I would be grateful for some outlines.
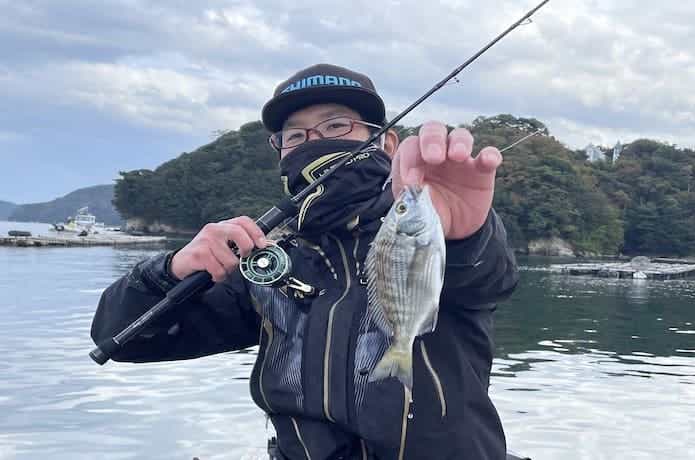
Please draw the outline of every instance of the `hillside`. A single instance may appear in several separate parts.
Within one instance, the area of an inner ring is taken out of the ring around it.
[[[8,218],[15,209],[18,206],[14,203],[9,202],[0,200],[0,220],[7,220]]]
[[[278,155],[269,147],[265,130],[259,122],[246,124],[238,131],[232,131],[223,135],[214,142],[204,146],[191,153],[183,153],[176,158],[161,165],[155,171],[141,170],[120,173],[122,177],[117,181],[114,203],[125,219],[139,219],[149,223],[161,223],[182,231],[195,231],[206,223],[242,215],[259,216],[282,197],[278,165]]]
[[[10,215],[8,220],[16,221],[53,223],[65,221],[68,216],[74,216],[79,208],[89,206],[89,212],[95,215],[98,222],[103,222],[107,225],[121,225],[122,220],[112,203],[114,195],[114,185],[98,185],[76,190],[64,196],[48,202],[18,205]]]
[[[605,160],[589,162],[586,152],[568,149],[562,142],[552,136],[540,121],[504,115],[489,118],[480,117],[467,126],[475,136],[477,149],[488,144],[503,148],[529,133],[541,130],[540,134],[506,152],[497,176],[494,207],[502,215],[512,244],[522,251],[550,240],[565,242],[575,254],[618,254],[695,255],[695,151],[648,140],[638,140],[626,145],[614,162],[610,149],[604,147]],[[185,153],[153,170],[122,171],[115,190],[115,205],[124,217],[142,222],[195,231],[208,222],[240,215],[259,216],[282,196],[276,154],[267,144],[267,134],[259,122],[252,122],[191,153]],[[418,129],[400,126],[397,130],[402,137]]]

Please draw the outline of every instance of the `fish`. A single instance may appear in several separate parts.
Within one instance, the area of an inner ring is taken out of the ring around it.
[[[412,349],[416,337],[434,331],[436,327],[439,309],[439,301],[444,279],[446,251],[444,232],[427,186],[406,186],[390,208],[368,251],[366,259],[368,312],[390,337],[390,345],[370,374],[368,381],[372,382],[395,376],[412,392]]]

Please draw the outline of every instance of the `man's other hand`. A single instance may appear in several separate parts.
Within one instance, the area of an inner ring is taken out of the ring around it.
[[[472,235],[482,226],[486,219],[492,204],[496,171],[502,161],[502,156],[497,148],[487,147],[481,150],[477,156],[473,157],[472,152],[474,140],[470,132],[462,128],[453,129],[448,135],[446,125],[438,122],[427,122],[420,127],[419,136],[410,136],[401,143],[392,162],[393,193],[396,198],[405,185],[429,185],[433,203],[439,215],[447,239],[460,239]]]

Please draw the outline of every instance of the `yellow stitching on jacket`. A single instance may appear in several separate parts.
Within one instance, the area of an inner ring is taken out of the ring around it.
[[[443,387],[439,377],[432,365],[429,359],[424,342],[421,341],[419,342],[424,362],[429,371],[431,375],[437,391],[440,400],[441,410],[441,416],[442,418],[446,416],[446,402],[444,396]]]
[[[333,319],[336,307],[346,296],[351,286],[351,277],[346,254],[343,246],[339,239],[334,238],[338,245],[340,252],[346,278],[346,286],[344,291],[341,296],[330,308],[327,328],[326,345],[324,353],[324,412],[326,416],[330,421],[335,422],[330,413],[329,406],[329,398],[330,380],[329,376],[330,370],[330,352],[332,337],[332,333]]]

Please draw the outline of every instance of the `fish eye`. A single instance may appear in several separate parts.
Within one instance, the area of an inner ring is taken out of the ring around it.
[[[397,202],[395,209],[396,213],[401,215],[406,213],[408,209],[405,203],[401,202],[399,202],[398,204]]]

